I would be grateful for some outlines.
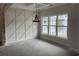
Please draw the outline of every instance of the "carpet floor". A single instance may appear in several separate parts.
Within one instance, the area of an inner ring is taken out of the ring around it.
[[[10,44],[0,47],[0,55],[3,56],[65,56],[76,55],[76,54],[62,47],[49,43],[41,40],[35,39],[28,39],[30,40],[26,40],[14,43]]]

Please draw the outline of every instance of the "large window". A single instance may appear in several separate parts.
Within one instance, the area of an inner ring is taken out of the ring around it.
[[[47,34],[52,36],[56,36],[60,37],[67,38],[67,26],[68,14],[61,14],[63,15],[58,15],[45,17],[42,17],[42,32],[43,34]]]

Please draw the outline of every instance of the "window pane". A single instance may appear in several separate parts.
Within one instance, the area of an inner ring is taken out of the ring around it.
[[[56,25],[56,16],[51,16],[50,19],[50,25]]]
[[[48,25],[48,17],[43,17],[42,19],[43,21],[42,20],[42,25]]]
[[[67,38],[67,27],[58,27],[58,36],[60,37]]]
[[[42,26],[42,33],[44,34],[48,34],[48,26]]]
[[[58,25],[62,25],[67,26],[67,24],[68,14],[63,14],[65,15],[59,15],[58,18]]]
[[[56,27],[54,26],[50,26],[49,29],[49,35],[56,35]]]

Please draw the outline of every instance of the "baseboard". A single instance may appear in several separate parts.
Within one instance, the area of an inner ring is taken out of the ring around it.
[[[50,43],[54,44],[59,46],[66,47],[68,48],[69,46],[65,44],[61,43],[57,41],[45,39],[41,39],[39,40],[43,40]]]
[[[71,51],[73,51],[79,54],[79,50],[74,48],[69,47],[68,49]]]

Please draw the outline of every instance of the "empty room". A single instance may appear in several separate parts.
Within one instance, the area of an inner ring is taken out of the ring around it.
[[[79,4],[77,3],[0,3],[0,56],[78,56],[79,54]]]

